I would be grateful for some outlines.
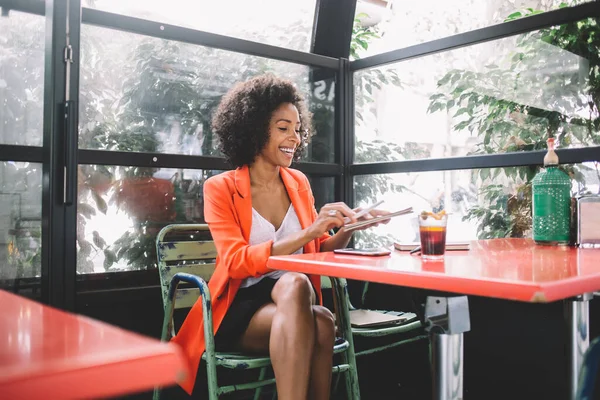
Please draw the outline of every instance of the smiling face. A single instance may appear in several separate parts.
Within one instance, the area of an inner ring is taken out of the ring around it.
[[[294,105],[290,103],[284,103],[275,110],[272,115],[269,124],[269,138],[267,143],[258,157],[272,165],[276,166],[289,167],[292,163],[295,151],[301,143],[301,126],[300,117],[298,111]]]

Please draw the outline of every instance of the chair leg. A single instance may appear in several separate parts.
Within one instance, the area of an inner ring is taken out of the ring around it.
[[[349,312],[347,304],[348,299],[347,286],[342,283],[337,279],[332,279],[334,290],[334,295],[337,305],[336,311],[340,317],[338,320],[340,330],[343,334],[345,339],[349,342],[349,346],[347,350],[341,354],[343,362],[348,364],[350,367],[345,376],[345,380],[346,392],[349,399],[360,400],[360,392],[355,352],[354,347],[352,329],[351,329]]]
[[[357,371],[357,368],[353,344],[351,343],[349,348],[342,357],[345,363],[349,364],[350,367],[345,376],[345,380],[346,392],[349,399],[360,400],[360,390]]]
[[[217,381],[216,366],[216,361],[213,353],[212,357],[207,357],[207,373],[208,389],[209,393],[208,400],[218,400],[219,396],[219,389]],[[212,358],[211,362],[208,361],[211,358]]]
[[[262,389],[263,387],[262,386],[255,389],[254,400],[260,400],[261,395],[262,393]],[[260,381],[264,380],[266,375],[267,367],[263,367],[260,371],[258,380]]]
[[[172,337],[173,327],[173,316],[174,304],[171,297],[170,299],[168,296],[165,302],[163,322],[163,326],[161,336],[161,341],[166,342]],[[161,388],[157,386],[154,388],[153,395],[153,400],[160,400],[160,396]]]

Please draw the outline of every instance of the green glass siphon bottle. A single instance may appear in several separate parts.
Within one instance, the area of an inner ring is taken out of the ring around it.
[[[555,143],[554,138],[549,138],[547,142],[548,150],[544,158],[544,169],[535,176],[532,182],[532,207],[533,239],[537,244],[552,245],[569,245],[570,235],[571,194],[571,181],[568,175],[558,168],[559,160],[554,150]]]

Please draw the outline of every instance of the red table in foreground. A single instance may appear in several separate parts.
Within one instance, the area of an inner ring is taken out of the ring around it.
[[[85,317],[64,312],[16,295],[0,290],[0,398],[13,399],[84,399],[116,396],[151,389],[157,385],[171,385],[184,376],[187,368],[178,346],[146,337]]]
[[[588,305],[591,293],[600,289],[600,249],[580,249],[576,247],[538,246],[530,239],[497,239],[484,241],[472,241],[470,251],[447,251],[443,261],[426,261],[407,252],[394,251],[390,256],[374,257],[342,255],[329,252],[286,256],[269,257],[268,266],[273,269],[292,271],[367,281],[467,295],[473,295],[528,302],[547,302],[570,299],[571,305],[567,311],[571,334],[571,366],[570,370],[571,394],[574,392],[581,360],[589,342]],[[452,393],[460,393],[459,397],[451,394],[437,398],[462,398],[462,376],[460,376],[460,391],[453,389]],[[454,345],[462,348],[462,332]],[[450,298],[445,306],[450,307],[459,298]],[[441,351],[450,351],[443,345]],[[467,313],[467,330],[470,329]],[[438,336],[457,336],[451,334]]]

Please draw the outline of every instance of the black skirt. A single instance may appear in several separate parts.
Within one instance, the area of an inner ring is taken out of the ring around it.
[[[278,279],[266,277],[255,284],[238,290],[235,297],[222,322],[215,336],[215,348],[219,351],[235,351],[238,342],[242,335],[246,330],[253,316],[263,305],[273,302],[271,295],[272,290]]]
[[[235,297],[222,322],[215,336],[215,347],[217,351],[237,351],[237,344],[243,334],[246,330],[253,316],[263,305],[273,302],[271,295],[272,290],[279,278],[274,279],[267,276],[255,284],[238,290]],[[318,296],[316,289],[312,285],[316,300]]]

